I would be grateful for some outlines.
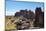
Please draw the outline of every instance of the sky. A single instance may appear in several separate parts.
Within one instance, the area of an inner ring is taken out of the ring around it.
[[[15,13],[20,11],[22,9],[23,10],[28,9],[26,10],[30,10],[34,12],[35,12],[36,7],[41,7],[43,11],[44,6],[43,2],[26,2],[20,1],[10,0],[6,0],[6,16],[10,16],[15,14]]]

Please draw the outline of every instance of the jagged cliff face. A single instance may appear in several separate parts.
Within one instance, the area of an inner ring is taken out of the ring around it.
[[[35,17],[34,13],[30,10],[29,11],[25,10],[20,10],[20,12],[16,12],[15,15],[16,16],[22,16],[26,18],[31,19],[35,18]]]
[[[35,27],[38,27],[43,28],[44,26],[44,12],[42,12],[41,8],[36,8],[35,13]]]

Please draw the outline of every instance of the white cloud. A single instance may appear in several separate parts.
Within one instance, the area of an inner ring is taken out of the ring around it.
[[[6,7],[6,16],[15,16],[13,15],[17,12],[19,12],[19,10],[11,9],[7,9]]]
[[[35,9],[33,12],[35,13]]]

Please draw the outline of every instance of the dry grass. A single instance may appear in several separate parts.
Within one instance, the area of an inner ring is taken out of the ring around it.
[[[16,24],[12,24],[11,21],[12,20],[16,20],[17,17],[11,16],[6,16],[5,19],[5,25],[6,23],[5,29],[8,30],[12,29],[10,30],[15,29],[16,29]]]

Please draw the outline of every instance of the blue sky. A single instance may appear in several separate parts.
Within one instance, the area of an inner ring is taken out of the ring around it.
[[[41,1],[40,3],[36,2],[23,2],[12,0],[6,0],[6,16],[14,15],[14,13],[15,13],[21,10],[21,9],[26,10],[24,9],[31,10],[34,12],[35,12],[36,7],[41,7],[43,11],[43,7],[44,5]]]

